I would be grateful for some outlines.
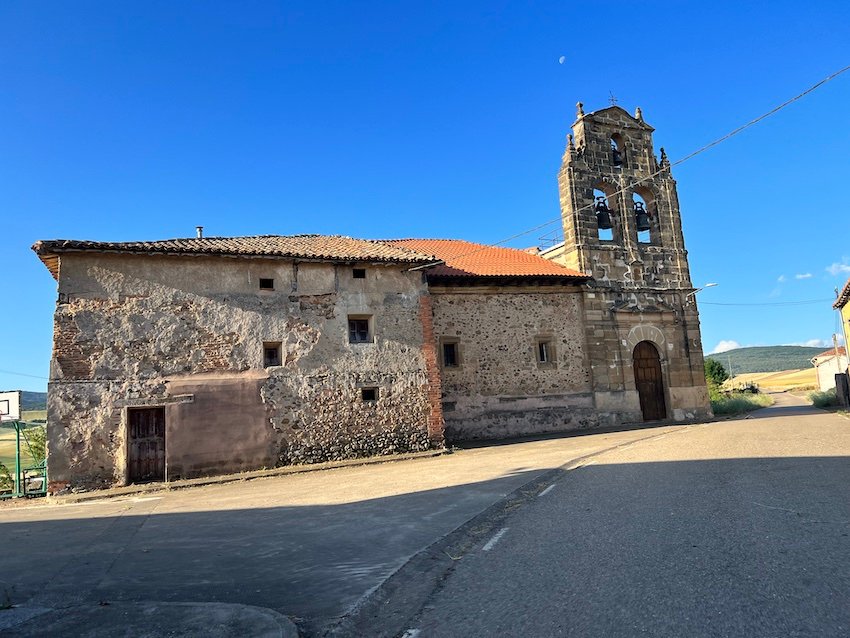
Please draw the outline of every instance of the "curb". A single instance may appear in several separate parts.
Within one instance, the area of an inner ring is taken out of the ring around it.
[[[288,617],[271,609],[240,604],[205,602],[116,601],[110,602],[103,601],[52,609],[21,606],[13,608],[19,619],[9,618],[3,623],[4,611],[0,611],[0,627],[4,631],[13,631],[15,636],[26,638],[48,635],[68,635],[97,638],[114,635],[128,635],[127,630],[134,630],[148,638],[186,638],[201,635],[213,638],[247,635],[263,638],[299,638],[298,628]]]
[[[273,477],[343,468],[397,462],[440,456],[453,453],[448,448],[412,453],[355,459],[316,464],[287,466],[273,469],[249,471],[241,473],[191,479],[185,479],[169,482],[160,482],[97,490],[75,494],[67,494],[47,496],[48,504],[59,505],[106,499],[135,494],[142,494],[183,489],[201,486],[224,484]]]
[[[574,458],[531,479],[442,537],[438,539],[418,552],[373,590],[364,595],[340,621],[326,628],[323,635],[329,638],[358,638],[362,636],[377,636],[389,638],[405,635],[409,621],[418,614],[431,596],[450,575],[456,562],[487,538],[515,511],[535,498],[550,484],[561,480],[571,471],[585,466],[588,460],[609,452],[671,434],[686,431],[694,424],[684,424],[677,428],[621,443]]]

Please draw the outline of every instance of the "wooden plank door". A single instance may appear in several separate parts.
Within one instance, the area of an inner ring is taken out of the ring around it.
[[[165,407],[154,407],[152,408],[132,408],[128,409],[129,452],[128,456],[129,474],[129,481],[134,483],[152,481],[161,481],[165,479]]]
[[[644,421],[662,420],[666,418],[666,410],[662,372],[658,351],[652,343],[644,341],[637,344],[633,354],[633,365],[636,387],[639,394],[640,404]]]

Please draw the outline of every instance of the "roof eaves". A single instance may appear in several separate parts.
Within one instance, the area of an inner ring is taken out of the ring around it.
[[[850,277],[848,279],[838,296],[832,307],[837,310],[843,308],[847,303],[850,298]]]

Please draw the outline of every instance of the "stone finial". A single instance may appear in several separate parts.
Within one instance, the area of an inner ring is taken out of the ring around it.
[[[576,107],[577,115],[577,119],[583,118],[585,114],[583,108],[583,103],[581,102],[577,102]]]
[[[574,141],[573,136],[572,134],[568,134],[568,149],[572,151],[576,150],[575,149]]]
[[[662,146],[660,149],[660,164],[662,167],[666,167],[670,165],[670,163],[665,150]]]
[[[643,122],[643,116],[642,111],[640,107],[636,107],[635,114],[634,116],[637,121]]]

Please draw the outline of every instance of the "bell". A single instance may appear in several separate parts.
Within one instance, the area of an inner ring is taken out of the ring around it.
[[[612,162],[615,167],[621,167],[623,163],[622,159],[622,155],[620,151],[616,148],[612,148]]]
[[[612,229],[612,224],[609,210],[604,196],[596,197],[595,211],[599,230],[600,229]]]
[[[651,228],[648,214],[644,207],[644,204],[640,202],[634,202],[634,210],[636,222],[636,225],[638,232],[647,231]]]

